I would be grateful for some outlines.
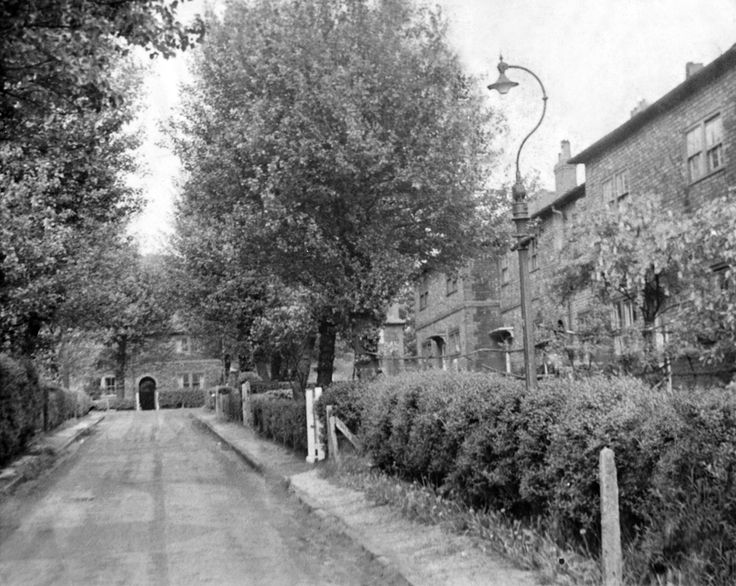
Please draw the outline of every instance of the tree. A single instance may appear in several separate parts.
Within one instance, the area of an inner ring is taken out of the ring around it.
[[[203,33],[202,22],[197,20],[187,27],[177,21],[175,12],[178,1],[164,0],[121,0],[114,2],[99,0],[6,0],[0,4],[0,142],[28,133],[28,120],[41,120],[58,109],[73,111],[115,109],[127,97],[116,83],[110,83],[110,69],[135,46],[143,47],[152,57],[160,54],[166,58],[198,41]]]
[[[80,329],[94,334],[109,349],[114,366],[118,395],[123,397],[125,392],[124,381],[130,358],[148,343],[171,332],[174,305],[171,290],[167,284],[166,271],[167,258],[152,256],[142,257],[133,243],[110,238],[104,245],[92,249],[95,254],[79,257],[71,271],[67,298],[62,309],[63,324],[70,328]]]
[[[129,152],[135,145],[135,139],[124,131],[134,114],[134,101],[139,75],[122,61],[132,46],[142,46],[152,54],[170,55],[177,49],[186,48],[201,30],[201,22],[185,28],[174,17],[175,2],[156,0],[105,2],[101,0],[10,0],[0,4],[0,219],[0,349],[29,356],[35,354],[43,327],[53,323],[65,297],[65,271],[90,247],[101,241],[97,234],[117,230],[137,207],[137,193],[125,184],[123,175],[134,168]]]
[[[696,210],[683,215],[663,210],[662,202],[656,196],[648,196],[619,208],[607,208],[582,215],[572,229],[564,255],[565,260],[553,283],[559,302],[568,302],[588,296],[591,309],[599,310],[598,317],[607,313],[610,327],[615,303],[630,304],[634,319],[628,328],[608,331],[612,334],[626,337],[629,364],[639,373],[660,366],[667,366],[672,359],[685,356],[697,356],[701,361],[716,362],[733,355],[736,344],[736,292],[731,284],[733,268],[736,264],[736,239],[733,232],[736,213],[726,196],[698,203]],[[592,338],[593,330],[600,332],[602,321],[597,319],[581,329],[578,334]],[[655,343],[658,336],[662,344]]]
[[[222,21],[210,19],[208,36],[195,70],[196,80],[177,125],[176,145],[188,174],[179,211],[180,217],[214,220],[238,227],[232,248],[253,259],[264,276],[272,274],[289,287],[309,291],[319,337],[318,384],[331,382],[336,334],[362,323],[379,323],[390,300],[422,269],[452,267],[472,253],[479,234],[476,194],[488,174],[487,166],[493,159],[489,141],[500,122],[485,106],[474,81],[463,74],[457,58],[447,46],[444,20],[438,12],[396,0],[368,1],[323,0],[311,3],[263,0],[247,4],[230,4]]]

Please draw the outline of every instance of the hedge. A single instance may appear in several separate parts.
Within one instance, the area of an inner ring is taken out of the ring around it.
[[[54,384],[44,383],[42,386],[43,393],[47,393],[48,398],[46,418],[46,429],[50,430],[57,427],[67,420],[76,417],[80,417],[86,415],[92,407],[92,402],[89,396],[83,391],[71,391]]]
[[[171,408],[193,408],[205,406],[207,391],[202,390],[182,389],[176,390],[163,390],[158,393],[160,409]]]
[[[545,526],[562,543],[575,543],[596,552],[599,542],[599,513],[598,456],[605,445],[615,450],[618,473],[620,508],[628,574],[639,577],[659,568],[685,568],[686,583],[732,584],[736,578],[736,397],[725,391],[663,393],[631,378],[554,379],[540,384],[538,389],[527,393],[522,382],[490,375],[430,371],[380,379],[363,385],[335,385],[326,391],[321,404],[333,403],[339,416],[360,433],[374,464],[405,479],[429,482],[447,495],[474,507],[503,510],[521,520],[545,520]]]
[[[252,396],[250,402],[254,428],[265,437],[275,440],[299,452],[306,455],[307,451],[306,410],[304,402],[294,400],[290,397],[291,391],[287,395],[285,390],[276,390]]]
[[[255,381],[250,381],[251,394],[260,394],[276,390],[291,390],[292,387],[289,381]]]
[[[11,458],[22,451],[43,421],[43,394],[36,374],[30,362],[20,362],[4,355],[0,355],[0,465],[7,463]]]

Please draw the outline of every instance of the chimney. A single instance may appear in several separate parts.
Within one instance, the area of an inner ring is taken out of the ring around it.
[[[699,71],[704,67],[703,63],[687,62],[686,65],[686,79],[690,78],[693,75]]]
[[[631,119],[644,110],[649,106],[649,104],[645,99],[641,99],[631,111],[630,114]]]
[[[563,140],[561,143],[561,151],[558,156],[558,163],[554,166],[555,182],[555,192],[558,197],[572,189],[577,185],[576,166],[567,162],[571,157],[571,149],[569,140]]]

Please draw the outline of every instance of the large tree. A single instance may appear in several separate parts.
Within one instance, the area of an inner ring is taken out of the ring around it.
[[[66,274],[76,257],[101,241],[98,233],[117,232],[137,206],[137,194],[126,184],[124,175],[134,169],[130,152],[136,141],[124,130],[135,114],[132,96],[137,94],[139,75],[122,61],[132,46],[144,47],[151,55],[166,54],[188,46],[202,30],[200,22],[188,28],[176,21],[174,10],[177,3],[161,0],[107,2],[100,0],[11,0],[0,3],[0,251],[0,350],[34,355],[43,326],[53,322],[66,296]]]
[[[121,237],[109,237],[98,245],[77,256],[68,269],[65,301],[60,310],[59,320],[62,331],[86,331],[107,348],[110,359],[114,365],[117,391],[121,397],[125,394],[125,377],[131,358],[148,344],[170,334],[172,330],[175,305],[173,296],[175,292],[169,285],[169,258],[154,255],[142,256],[134,243]]]
[[[410,278],[426,268],[455,266],[471,253],[479,232],[475,197],[493,160],[490,143],[499,122],[483,104],[477,85],[463,73],[457,58],[447,45],[444,20],[439,12],[397,0],[366,1],[324,0],[309,2],[259,0],[251,3],[230,3],[222,20],[210,19],[208,37],[195,69],[195,81],[178,123],[177,146],[188,174],[179,211],[180,217],[207,218],[208,223],[237,226],[231,246],[255,262],[264,279],[271,273],[288,286],[309,291],[319,334],[318,383],[330,384],[337,331],[381,320],[388,302]]]

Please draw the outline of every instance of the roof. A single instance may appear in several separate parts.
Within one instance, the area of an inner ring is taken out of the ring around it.
[[[656,117],[664,113],[700,89],[706,84],[718,78],[736,65],[736,43],[716,59],[699,71],[695,73],[651,105],[640,112],[586,149],[572,158],[568,162],[574,164],[586,163],[599,155],[607,149],[622,141]]]
[[[554,209],[559,209],[567,204],[585,196],[585,183],[576,186],[556,198],[549,200],[545,200],[539,203],[544,204],[538,209],[531,212],[531,217],[534,218],[546,215]]]

